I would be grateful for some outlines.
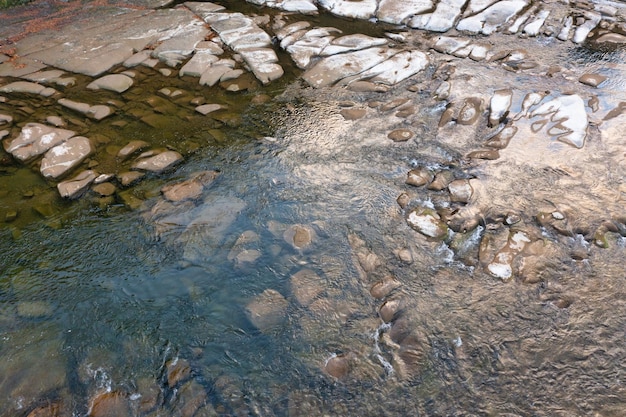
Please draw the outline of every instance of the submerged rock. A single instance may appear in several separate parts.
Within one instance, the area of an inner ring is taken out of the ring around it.
[[[247,316],[253,325],[263,332],[269,332],[276,329],[285,321],[288,304],[288,302],[278,291],[271,289],[267,289],[252,300],[245,308]]]
[[[306,307],[318,296],[326,289],[323,281],[314,271],[307,269],[303,269],[291,276],[290,281],[292,293],[300,305]]]
[[[312,242],[315,235],[314,231],[310,227],[302,225],[292,225],[284,232],[283,236],[284,240],[295,248],[299,250],[307,248]]]
[[[557,136],[559,140],[577,148],[583,148],[587,132],[588,120],[583,99],[577,95],[565,95],[553,99],[541,105],[531,113],[531,117],[548,115],[551,114],[551,121],[555,123],[548,129],[548,134]]]

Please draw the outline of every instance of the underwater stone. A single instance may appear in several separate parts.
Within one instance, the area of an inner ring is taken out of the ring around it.
[[[276,328],[282,324],[286,318],[286,311],[288,306],[288,302],[278,291],[271,289],[266,289],[263,293],[253,298],[251,302],[246,305],[246,314],[253,325],[263,332],[268,332]]]

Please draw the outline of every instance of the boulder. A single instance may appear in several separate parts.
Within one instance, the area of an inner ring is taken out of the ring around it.
[[[419,207],[409,213],[407,217],[407,222],[412,228],[425,236],[436,239],[442,239],[448,235],[448,228],[434,209],[424,208]]]
[[[66,181],[60,182],[57,186],[58,191],[61,196],[65,198],[73,199],[78,198],[87,190],[90,185],[95,179],[97,175],[94,171],[88,170],[82,172],[75,177]]]
[[[309,269],[303,269],[291,276],[290,281],[292,293],[300,305],[307,306],[318,296],[325,290],[325,286],[324,282],[317,273]]]
[[[69,139],[63,143],[52,148],[47,152],[41,162],[40,170],[43,176],[47,178],[59,178],[65,174],[83,161],[93,150],[90,140],[88,138],[80,136],[76,136]]]
[[[26,161],[34,157],[44,153],[53,147],[59,145],[75,135],[74,131],[56,128],[37,123],[28,123],[23,127],[19,136],[7,144],[5,150],[21,161]]]
[[[89,410],[87,416],[90,417],[130,417],[131,415],[130,405],[126,395],[119,391],[106,391],[96,394],[91,400]]]

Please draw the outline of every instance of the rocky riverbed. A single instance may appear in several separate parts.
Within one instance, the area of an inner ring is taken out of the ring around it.
[[[623,130],[626,117],[626,5],[622,2],[323,0],[165,2],[38,2],[8,11],[0,20],[0,136],[4,149],[0,164],[0,214],[6,243],[0,294],[3,363],[0,368],[0,415],[33,416],[375,415],[622,415],[626,399],[620,375],[624,372],[624,254],[626,231]],[[42,252],[33,253],[33,242],[40,242]]]

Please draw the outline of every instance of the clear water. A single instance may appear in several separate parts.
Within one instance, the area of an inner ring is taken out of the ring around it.
[[[35,406],[60,403],[67,415],[84,416],[102,391],[121,393],[131,415],[154,416],[185,415],[182,409],[198,398],[219,415],[289,416],[356,415],[362,416],[451,415],[526,416],[623,415],[626,408],[625,368],[626,309],[623,236],[610,233],[608,249],[597,248],[579,236],[563,237],[536,226],[553,252],[543,252],[540,282],[502,282],[486,274],[477,256],[480,237],[498,232],[482,228],[467,238],[465,256],[452,255],[449,246],[426,240],[408,227],[395,198],[408,189],[413,199],[437,203],[442,195],[403,185],[407,170],[417,165],[446,166],[458,173],[465,169],[457,158],[475,144],[458,145],[466,132],[437,130],[441,107],[429,100],[430,72],[419,79],[425,90],[409,95],[419,107],[411,124],[420,137],[405,144],[391,144],[379,113],[354,123],[340,117],[340,104],[350,99],[363,106],[368,98],[335,91],[295,94],[286,81],[269,94],[285,93],[266,107],[247,106],[252,94],[218,96],[241,115],[241,123],[232,128],[220,125],[224,140],[206,131],[217,127],[202,119],[169,133],[177,140],[167,144],[163,134],[132,123],[127,129],[141,139],[167,146],[188,142],[203,143],[178,170],[142,182],[133,192],[144,200],[144,207],[131,211],[119,201],[106,206],[88,198],[71,204],[57,199],[53,190],[28,168],[10,168],[2,178],[2,210],[19,200],[20,209],[32,203],[22,194],[34,189],[36,198],[51,199],[56,211],[47,218],[28,214],[0,229],[0,416],[27,415]],[[614,164],[614,143],[597,133],[589,145],[591,156],[570,162],[586,169],[570,187],[549,164],[566,153],[553,152],[541,160],[538,150],[513,142],[500,161],[467,169],[491,188],[494,210],[508,206],[519,210],[527,223],[544,204],[572,204],[594,225],[623,213],[623,206],[609,191],[621,185],[624,165]],[[158,203],[161,186],[207,169],[220,171],[220,176],[203,194],[207,207],[216,200],[243,203],[237,216],[191,244],[184,225],[161,230],[148,213]],[[245,311],[252,301],[269,288],[287,299],[284,319],[269,330],[259,331]],[[371,284],[391,274],[402,284],[391,296],[403,306],[391,326],[379,319],[380,302],[370,295]],[[312,305],[299,304],[290,277],[305,268],[317,272],[322,285]],[[504,85],[516,79],[516,98],[544,86],[534,76],[504,74],[492,66],[471,81],[480,87],[495,73]],[[283,236],[291,225],[304,225],[314,233],[310,247],[295,249]],[[613,54],[603,61],[576,54],[566,55],[573,63],[595,69],[617,63],[611,74],[624,70]],[[168,370],[175,359],[189,363],[189,377],[173,387],[168,385]],[[602,107],[624,100],[623,80],[614,75],[611,93],[599,92]],[[350,357],[348,373],[338,378],[327,374],[330,362]],[[251,263],[233,261],[240,248],[260,251],[260,257]],[[252,230],[259,239],[238,246],[239,236]],[[561,79],[549,81],[555,95],[569,87]],[[183,389],[192,380],[203,394],[189,397]],[[404,87],[379,98],[384,101],[407,92]],[[467,63],[458,72],[474,73],[479,64]],[[401,249],[411,252],[412,263],[400,260]],[[583,260],[570,255],[582,247],[587,253]],[[364,273],[366,255],[374,266]],[[475,94],[469,82],[466,94]]]

